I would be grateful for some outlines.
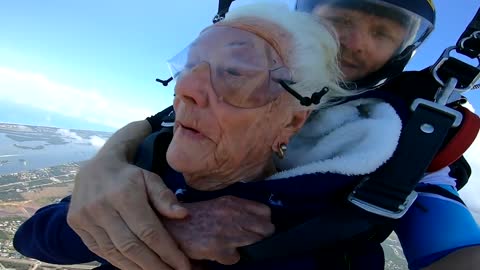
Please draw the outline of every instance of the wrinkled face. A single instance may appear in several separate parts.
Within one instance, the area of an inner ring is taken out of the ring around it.
[[[293,100],[277,83],[273,82],[265,68],[283,65],[277,53],[269,48],[262,39],[251,33],[236,29],[220,31],[214,27],[203,32],[188,51],[185,67],[176,78],[174,106],[176,117],[173,139],[167,151],[167,160],[170,166],[183,174],[189,185],[200,190],[212,190],[222,188],[234,182],[253,180],[271,165],[272,154],[278,139],[285,143],[293,133],[287,122],[292,118],[293,106],[288,106]],[[256,70],[250,67],[263,67]],[[277,93],[274,99],[272,93]]]
[[[328,6],[319,6],[314,9],[314,13],[330,21],[336,29],[341,46],[340,65],[347,81],[354,81],[363,78],[369,74],[378,70],[397,52],[406,36],[407,31],[401,24],[390,19],[369,14],[360,11]]]

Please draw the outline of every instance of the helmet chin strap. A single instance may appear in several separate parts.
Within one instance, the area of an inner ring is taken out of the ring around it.
[[[219,4],[217,13],[213,19],[214,20],[212,20],[214,24],[224,19],[226,14],[227,14],[231,5],[234,0],[219,0]]]

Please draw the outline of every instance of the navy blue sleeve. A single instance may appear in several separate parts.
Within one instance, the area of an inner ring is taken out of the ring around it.
[[[67,214],[70,201],[70,195],[59,202],[43,207],[21,225],[15,234],[13,241],[14,248],[23,255],[32,258],[48,263],[59,264],[77,264],[95,261],[106,262],[90,251],[83,243],[81,239],[70,227],[67,223]]]

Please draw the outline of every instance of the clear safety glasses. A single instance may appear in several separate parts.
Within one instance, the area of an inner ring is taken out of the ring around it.
[[[208,72],[211,86],[218,97],[230,105],[242,108],[252,108],[264,106],[277,98],[284,90],[279,82],[292,82],[292,77],[290,71],[284,65],[279,55],[266,41],[254,34],[240,29],[224,26],[216,26],[206,30],[191,44],[177,55],[168,61],[169,66],[173,79],[177,81],[177,85],[182,80],[186,80],[191,76]]]

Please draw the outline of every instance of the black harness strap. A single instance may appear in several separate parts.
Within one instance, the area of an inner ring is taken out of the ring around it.
[[[474,17],[461,36],[457,43],[457,52],[465,55],[471,58],[478,58],[480,55],[480,8]],[[478,38],[472,38],[477,34]]]
[[[357,242],[364,242],[375,237],[377,233],[387,225],[393,225],[392,220],[363,211],[351,205],[341,205],[337,208],[334,208],[321,216],[310,220],[303,224],[293,228],[289,231],[283,232],[249,246],[238,248],[242,260],[246,261],[251,260],[255,261],[270,258],[289,256],[315,251],[340,249],[344,250],[354,246]],[[380,239],[384,239],[391,233],[390,227]]]
[[[173,110],[173,106],[171,106],[151,117],[147,118],[147,119],[152,127],[152,133],[143,141],[141,146],[137,150],[135,158],[135,165],[136,165],[144,169],[158,174],[162,171],[165,170],[168,165],[166,158],[166,153],[173,136],[173,129],[175,118],[175,114]]]
[[[411,205],[416,197],[416,193],[412,192],[417,184],[424,174],[433,158],[440,148],[449,130],[457,119],[462,115],[452,109],[446,108],[442,108],[434,103],[418,99],[415,103],[414,113],[402,132],[397,149],[392,158],[386,165],[372,174],[353,191],[349,199],[353,203],[361,208],[370,212],[392,218],[400,218]]]

